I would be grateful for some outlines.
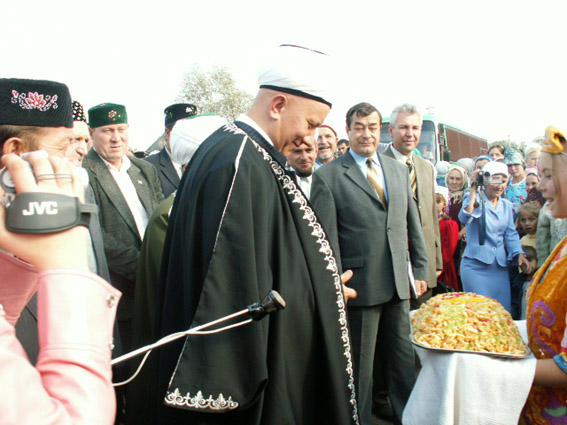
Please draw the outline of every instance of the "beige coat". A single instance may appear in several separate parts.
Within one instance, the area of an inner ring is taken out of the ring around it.
[[[436,270],[443,270],[443,261],[441,247],[438,216],[435,195],[435,181],[433,165],[428,161],[412,153],[412,158],[415,168],[417,181],[418,201],[418,206],[423,234],[427,249],[429,264],[428,287],[433,288],[437,286]],[[383,154],[395,158],[390,146]]]

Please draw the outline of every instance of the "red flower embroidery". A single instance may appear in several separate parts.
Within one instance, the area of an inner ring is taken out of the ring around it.
[[[58,106],[56,100],[57,102],[58,96],[56,95],[44,95],[37,92],[28,92],[27,96],[23,93],[19,93],[15,90],[12,90],[12,94],[13,96],[11,100],[12,103],[18,103],[21,108],[26,110],[37,109],[40,111],[44,112],[48,110],[52,107],[57,110]]]

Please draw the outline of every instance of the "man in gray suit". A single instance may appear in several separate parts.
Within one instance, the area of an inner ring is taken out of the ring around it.
[[[443,265],[435,191],[435,178],[433,166],[430,162],[413,153],[419,144],[422,125],[422,116],[414,105],[404,104],[395,108],[390,116],[389,131],[394,143],[383,153],[407,166],[410,174],[410,185],[413,181],[414,199],[418,207],[422,229],[427,249],[429,262],[428,285],[428,292],[416,300],[412,300],[412,308],[417,308],[431,297],[433,288],[437,286],[437,278],[443,269]]]
[[[134,157],[129,158],[126,154],[129,142],[127,113],[124,105],[105,103],[89,109],[89,129],[93,142],[93,147],[83,161],[83,166],[87,171],[99,210],[99,215],[111,281],[123,294],[117,315],[118,324],[124,350],[128,352],[131,348],[131,322],[133,311],[133,295],[139,255],[142,240],[149,217],[157,205],[164,199],[155,167],[147,162]]]
[[[413,349],[410,341],[409,308],[411,267],[415,278],[415,291],[418,297],[426,290],[428,272],[427,255],[417,209],[410,186],[407,168],[391,158],[377,154],[382,119],[378,109],[367,103],[359,103],[347,112],[347,128],[350,144],[350,151],[334,161],[319,168],[314,175],[311,200],[339,256],[343,269],[350,269],[355,273],[348,284],[358,292],[358,297],[348,303],[348,314],[353,343],[355,378],[358,391],[361,424],[371,425],[373,363],[378,334],[386,352],[386,376],[396,420],[401,424],[402,413],[415,381]]]

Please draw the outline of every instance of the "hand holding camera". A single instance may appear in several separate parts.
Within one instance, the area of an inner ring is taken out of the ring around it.
[[[60,213],[58,201],[79,204],[84,195],[83,188],[74,168],[69,162],[57,157],[46,157],[45,153],[33,152],[24,160],[13,154],[2,157],[2,161],[11,175],[17,196],[6,196],[3,188],[0,194],[9,206],[21,194],[27,196],[26,205],[20,205],[19,213],[22,217],[27,218],[32,225],[43,222],[49,224],[49,216],[55,216]],[[74,226],[65,230],[55,230],[56,233],[40,234],[47,232],[38,231],[19,233],[11,231],[6,227],[6,208],[3,204],[0,208],[0,245],[3,249],[32,264],[39,270],[58,268],[88,270],[86,250],[89,242],[88,229],[84,226]],[[3,182],[8,180],[4,173]]]

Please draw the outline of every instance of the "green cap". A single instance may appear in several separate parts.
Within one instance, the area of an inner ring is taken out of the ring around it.
[[[93,107],[88,110],[89,122],[89,127],[94,128],[115,124],[128,123],[128,119],[126,109],[124,105],[109,103],[103,103]]]

